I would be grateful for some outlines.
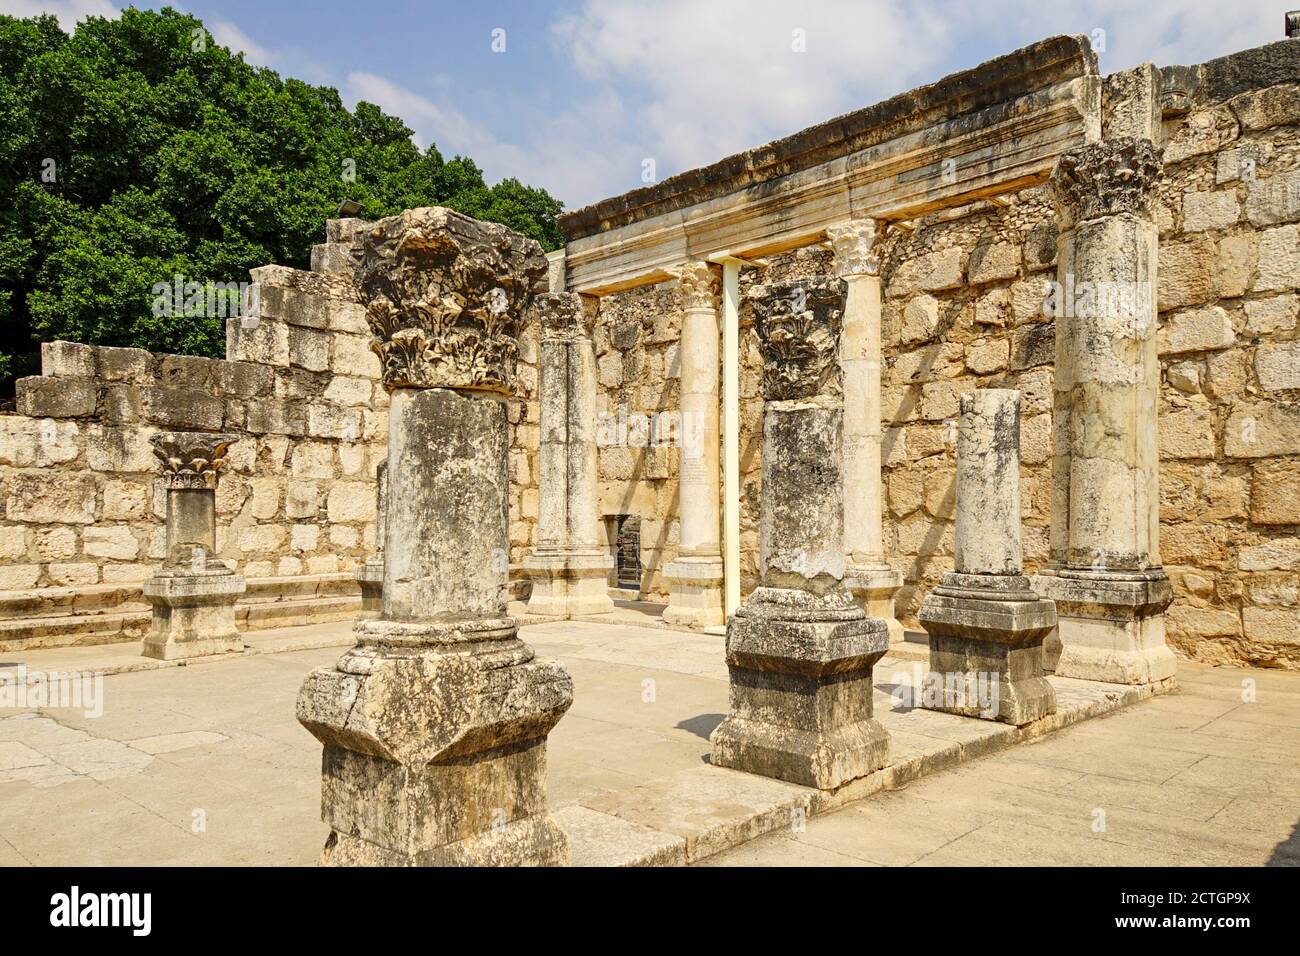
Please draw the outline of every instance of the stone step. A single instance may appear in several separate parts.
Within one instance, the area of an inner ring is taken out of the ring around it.
[[[140,640],[149,629],[152,613],[138,583],[0,592],[0,652],[34,648],[92,645]],[[248,579],[247,591],[236,606],[236,620],[240,630],[257,630],[343,621],[357,617],[361,609],[360,592],[352,571],[327,574]]]

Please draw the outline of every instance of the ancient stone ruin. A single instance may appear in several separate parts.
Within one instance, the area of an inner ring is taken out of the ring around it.
[[[1057,37],[742,154],[561,216],[567,243],[547,256],[533,240],[437,207],[376,220],[330,219],[309,271],[263,266],[244,314],[229,318],[225,361],[53,342],[42,347],[42,375],[19,380],[16,415],[0,415],[0,652],[143,640],[143,654],[164,660],[242,650],[245,635],[262,628],[355,620],[355,646],[303,684],[296,715],[322,745],[322,816],[332,829],[321,860],[333,865],[566,864],[573,838],[546,806],[546,741],[575,698],[565,665],[535,658],[519,627],[556,621],[614,621],[711,646],[728,667],[729,713],[710,733],[711,773],[772,777],[805,788],[809,808],[882,783],[900,759],[873,700],[873,667],[885,656],[925,662],[943,692],[915,715],[1022,740],[1064,724],[1072,685],[1131,700],[1172,689],[1178,660],[1300,668],[1300,44],[1292,39],[1195,66],[1143,66],[1104,77],[1085,37]],[[966,675],[982,675],[996,700],[971,699]]]

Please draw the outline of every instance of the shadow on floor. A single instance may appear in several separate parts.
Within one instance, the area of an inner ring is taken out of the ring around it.
[[[1300,866],[1300,820],[1293,826],[1290,837],[1275,847],[1266,866],[1273,867],[1295,867]]]
[[[712,732],[725,718],[726,714],[703,714],[681,721],[675,725],[676,729],[682,729],[690,732],[708,741]]]

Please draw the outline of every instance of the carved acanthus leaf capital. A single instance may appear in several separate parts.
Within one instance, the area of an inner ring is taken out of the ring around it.
[[[166,488],[173,489],[216,489],[219,473],[225,464],[227,451],[241,436],[232,434],[172,432],[155,434],[151,438],[154,454],[162,464],[162,477]]]
[[[678,274],[683,309],[717,309],[720,285],[719,269],[701,260],[692,260],[682,267]]]
[[[535,297],[532,303],[532,313],[538,322],[541,336],[545,340],[579,340],[592,338],[599,300],[576,293],[558,293],[544,293]]]
[[[834,254],[836,270],[840,276],[846,277],[864,275],[878,276],[880,271],[879,242],[884,232],[878,229],[873,219],[857,219],[844,224],[828,227],[827,236]]]
[[[1062,155],[1052,177],[1059,212],[1065,225],[1085,220],[1128,213],[1152,218],[1157,186],[1162,174],[1162,150],[1149,140],[1132,137],[1121,137],[1078,147]]]
[[[755,324],[763,366],[762,391],[766,400],[792,400],[840,394],[838,350],[847,291],[847,284],[840,278],[824,276],[778,286],[756,286],[749,292],[754,301]]]
[[[373,223],[352,247],[357,284],[375,340],[371,346],[380,356],[385,387],[446,387],[495,391],[508,394],[513,390],[521,319],[534,294],[547,290],[547,264],[539,244],[498,224],[483,223],[441,207],[411,209]]]

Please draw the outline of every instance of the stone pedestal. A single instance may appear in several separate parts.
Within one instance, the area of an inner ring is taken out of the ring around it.
[[[356,571],[356,578],[362,593],[362,606],[361,617],[368,618],[378,617],[382,609],[382,593],[384,570],[384,558],[387,464],[386,460],[377,466],[376,475],[376,499],[377,509],[376,532],[376,552]]]
[[[684,312],[680,344],[681,434],[699,436],[699,441],[684,441],[679,462],[679,548],[677,559],[666,564],[663,572],[670,589],[669,603],[663,615],[664,622],[702,629],[722,626],[725,618],[720,526],[719,394],[720,380],[720,332],[718,314],[719,279],[715,268],[701,261],[688,263],[679,277]]]
[[[941,584],[923,601],[918,617],[930,637],[930,679],[936,686],[921,694],[926,707],[940,711],[1024,725],[1056,711],[1055,692],[1042,671],[1042,642],[1057,623],[1054,603],[1036,596],[1022,570],[1019,437],[1020,395],[1013,390],[987,389],[960,396],[956,498],[955,571],[944,573]]]
[[[763,359],[764,428],[760,530],[762,583],[728,621],[726,642],[731,712],[711,735],[712,763],[830,791],[889,764],[889,736],[873,715],[872,668],[889,646],[885,622],[867,617],[844,587],[843,505],[841,471],[843,408],[837,352],[845,289],[839,279],[817,279],[795,286],[755,289],[757,328]]]
[[[1060,222],[1056,300],[1057,354],[1055,372],[1052,553],[1050,566],[1034,580],[1037,592],[1057,601],[1059,652],[1054,671],[1063,676],[1122,683],[1152,683],[1174,676],[1175,658],[1164,642],[1163,613],[1173,595],[1160,561],[1157,416],[1160,367],[1156,342],[1156,268],[1159,236],[1151,214],[1161,170],[1161,152],[1147,139],[1120,137],[1077,148],[1062,156],[1053,178]]]
[[[596,314],[595,302],[586,302],[576,293],[548,293],[535,298],[532,309],[541,334],[540,392],[539,504],[537,549],[523,563],[534,584],[527,610],[536,614],[570,617],[611,612],[614,606],[607,587],[614,560],[601,542],[597,494],[596,397],[597,385],[592,329]]]
[[[537,660],[506,611],[509,492],[507,402],[514,380],[519,319],[533,295],[545,288],[546,263],[537,244],[498,225],[483,224],[445,209],[425,207],[381,220],[364,236],[357,276],[391,396],[382,615],[357,624],[357,644],[334,666],[311,673],[298,696],[297,719],[323,743],[322,817],[332,828],[320,862],[331,865],[554,865],[568,863],[567,839],[547,810],[545,798],[546,735],[572,703],[572,682],[561,664]]]
[[[236,626],[235,603],[245,590],[245,580],[215,557],[216,514],[215,491],[228,447],[239,439],[237,435],[194,433],[160,433],[152,438],[155,454],[163,464],[162,478],[167,490],[167,558],[162,568],[142,585],[143,594],[152,606],[152,626],[141,647],[143,656],[165,660],[243,652],[243,641]]]
[[[844,531],[847,564],[845,584],[868,616],[886,621],[892,643],[904,641],[904,629],[895,617],[894,598],[902,583],[902,575],[885,560],[883,537],[883,491],[881,469],[881,283],[878,257],[875,247],[879,234],[875,221],[865,218],[827,229],[827,234],[835,255],[836,270],[846,283],[847,293],[840,347],[844,411],[843,473]]]

